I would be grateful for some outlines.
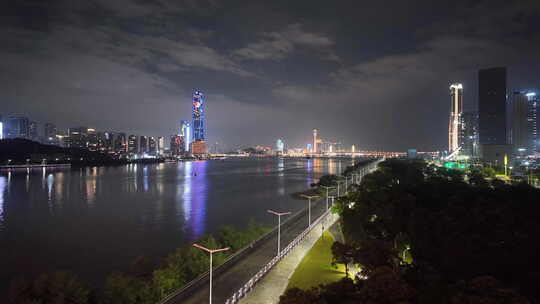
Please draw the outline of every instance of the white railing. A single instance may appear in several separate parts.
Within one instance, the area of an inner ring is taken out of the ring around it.
[[[271,260],[263,267],[249,280],[239,289],[231,296],[226,300],[225,304],[232,304],[237,303],[242,298],[249,292],[253,289],[254,285],[259,281],[276,265],[278,261],[287,256],[290,251],[300,244],[306,237],[314,228],[314,227],[328,216],[334,216],[330,212],[330,210],[327,210],[319,217],[306,229],[301,233],[282,250],[281,251],[278,256],[275,257]]]

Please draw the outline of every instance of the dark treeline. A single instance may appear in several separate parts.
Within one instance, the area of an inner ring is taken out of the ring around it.
[[[193,247],[191,243],[177,249],[166,257],[158,269],[153,269],[149,260],[143,257],[137,258],[126,272],[114,272],[108,276],[103,289],[94,289],[71,273],[60,271],[43,274],[36,278],[29,280],[23,277],[17,278],[11,282],[8,295],[10,304],[113,304],[154,304],[164,297],[209,270],[209,258],[207,253]],[[222,226],[214,236],[208,235],[196,242],[208,248],[217,248],[230,247],[230,251],[213,254],[213,263],[214,267],[223,263],[228,256],[243,248],[270,230],[262,226],[251,219],[246,229],[241,231],[229,226]]]
[[[280,303],[479,303],[540,303],[540,291],[537,287],[540,277],[540,246],[538,242],[540,205],[540,191],[523,183],[507,184],[497,179],[487,179],[482,171],[471,171],[466,177],[462,172],[434,166],[421,161],[388,160],[381,163],[377,171],[365,177],[355,191],[350,191],[348,196],[340,198],[334,208],[341,215],[341,225],[346,244],[335,243],[332,248],[335,263],[359,266],[361,270],[351,279],[347,278],[337,282],[309,290],[290,289],[281,298]]]
[[[0,165],[15,165],[38,164],[42,164],[44,160],[48,164],[64,164],[68,163],[74,166],[114,165],[123,165],[132,162],[125,159],[120,159],[110,154],[76,148],[66,148],[53,145],[45,145],[34,141],[23,139],[5,139],[0,141]],[[159,159],[145,159],[143,160],[137,160],[137,162],[159,162]]]

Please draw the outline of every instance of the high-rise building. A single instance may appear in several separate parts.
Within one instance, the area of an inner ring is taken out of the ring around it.
[[[530,92],[526,94],[532,106],[531,106],[529,115],[528,119],[532,125],[532,132],[534,140],[532,144],[532,149],[533,153],[540,153],[540,123],[539,119],[540,111],[540,95],[535,92]]]
[[[506,81],[506,67],[497,67],[495,68],[483,69],[479,71],[478,78],[479,88],[478,92],[479,126],[479,140],[480,144],[489,144],[502,145],[507,144],[507,134],[506,130],[507,124],[506,104],[507,100]]]
[[[0,140],[4,139],[4,130],[3,125],[4,125],[2,120],[0,118]]]
[[[171,135],[170,140],[170,150],[171,156],[175,156],[174,157],[182,155],[184,143],[182,141],[182,137],[178,135]]]
[[[29,121],[28,130],[29,136],[28,134],[28,139],[35,141],[39,141],[38,130],[37,122],[35,121]]]
[[[179,135],[182,139],[183,146],[179,149],[183,152],[189,152],[189,146],[191,142],[191,127],[190,123],[186,120],[181,120],[181,124],[180,131]]]
[[[510,134],[511,143],[514,145],[514,154],[522,156],[531,155],[536,153],[537,135],[537,111],[536,94],[533,92],[514,92],[511,109],[512,119]]]
[[[461,83],[454,83],[450,85],[451,107],[450,111],[449,128],[449,134],[448,141],[449,139],[448,151],[453,152],[463,145],[463,138],[462,134],[463,124],[462,118],[463,108],[463,87]]]
[[[98,141],[99,151],[105,153],[114,153],[114,145],[115,133],[113,132],[98,132]]]
[[[466,156],[473,158],[477,158],[479,156],[478,153],[478,113],[474,112],[464,112],[462,118],[463,126],[462,130],[463,138],[462,150],[461,148],[460,154]]]
[[[98,136],[98,133],[96,129],[92,128],[88,128],[87,131],[88,142],[87,143],[87,147],[89,151],[98,151],[100,147],[100,136]]]
[[[139,153],[139,143],[138,136],[134,135],[130,135],[128,138],[127,149],[128,149],[128,153],[132,154],[136,154]]]
[[[69,128],[69,132],[68,136],[69,142],[69,147],[74,148],[84,149],[88,149],[89,140],[88,135],[88,131],[89,129],[85,127],[77,127],[73,128]]]
[[[5,138],[20,138],[29,139],[30,134],[29,129],[30,121],[28,117],[22,116],[8,116],[4,121],[4,132]]]
[[[153,155],[157,155],[157,145],[156,138],[152,136],[148,137],[148,153]]]
[[[313,132],[313,143],[312,150],[313,148],[313,153],[317,153],[318,152],[317,147],[318,146],[317,141],[317,129],[314,129]]]
[[[119,154],[122,154],[128,152],[127,149],[127,143],[126,134],[124,133],[117,133],[115,137],[114,144],[114,151]]]
[[[164,137],[161,136],[157,138],[157,154],[159,155],[163,155],[165,151],[165,144]]]
[[[191,148],[190,150],[193,155],[202,155],[207,154],[208,149],[207,148],[206,142],[201,140],[197,140],[199,141],[193,141],[191,144]]]
[[[282,139],[278,139],[276,143],[276,152],[279,153],[283,153],[284,151],[284,143]]]
[[[193,141],[206,141],[206,132],[205,109],[205,97],[201,91],[195,91],[193,95],[192,104],[192,111]]]
[[[139,139],[139,153],[143,154],[148,152],[148,137],[146,136],[140,136]]]
[[[45,123],[44,126],[44,138],[43,143],[48,144],[58,145],[59,143],[57,136],[58,134],[57,129],[55,124],[51,123]]]

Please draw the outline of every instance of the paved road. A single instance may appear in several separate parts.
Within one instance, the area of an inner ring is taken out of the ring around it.
[[[214,274],[213,279],[213,303],[224,303],[229,296],[239,289],[269,261],[277,254],[277,233],[274,233],[270,238],[264,241],[248,255],[222,273]],[[308,212],[302,214],[283,224],[281,228],[281,248],[285,248],[294,238],[307,228],[308,224]],[[185,304],[194,303],[208,303],[209,289],[208,279],[205,284],[190,291],[190,295],[179,295],[167,303],[181,303]],[[326,200],[322,198],[312,202],[311,213],[311,219],[313,220],[320,216],[326,209]]]

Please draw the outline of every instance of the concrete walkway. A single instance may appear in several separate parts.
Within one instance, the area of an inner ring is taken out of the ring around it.
[[[260,281],[256,284],[253,290],[240,300],[239,304],[271,304],[279,302],[279,297],[284,293],[290,278],[295,270],[307,253],[313,246],[321,236],[323,231],[325,231],[336,223],[340,217],[331,213],[325,220],[318,223],[305,238],[304,241],[295,248],[284,258]]]

